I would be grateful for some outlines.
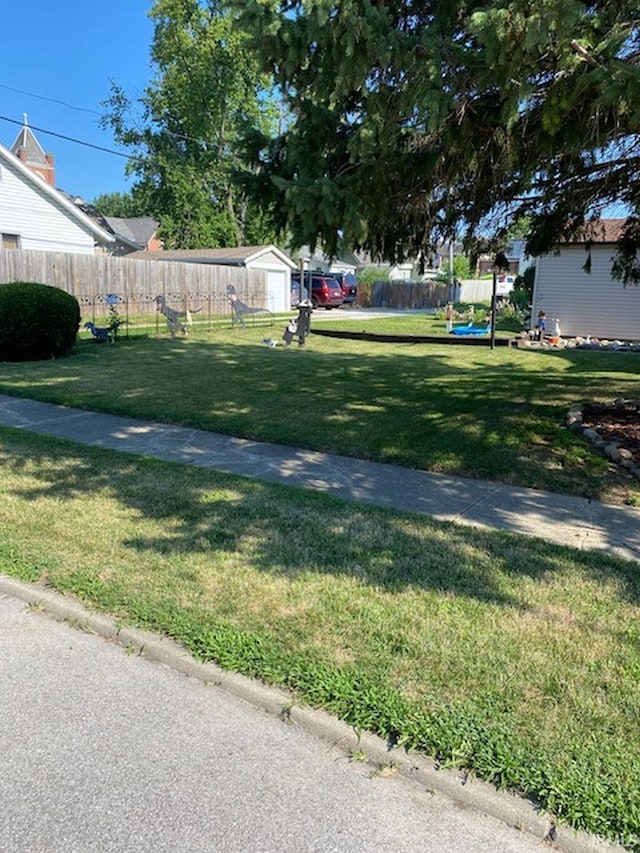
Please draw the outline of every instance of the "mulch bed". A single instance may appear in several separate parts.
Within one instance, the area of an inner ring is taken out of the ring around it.
[[[621,448],[629,450],[633,455],[633,459],[636,464],[640,464],[640,408],[634,400],[611,404],[585,403],[582,409],[582,422],[584,426],[594,428],[606,442],[614,442]]]

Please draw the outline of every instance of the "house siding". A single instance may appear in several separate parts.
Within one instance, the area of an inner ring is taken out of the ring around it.
[[[62,206],[55,203],[51,196],[38,192],[38,187],[27,184],[21,176],[4,162],[0,167],[0,232],[20,235],[20,248],[27,250],[31,249],[88,254],[93,254],[95,250],[95,242],[93,234],[72,219]]]
[[[547,329],[551,328],[553,319],[557,318],[563,336],[590,336],[599,338],[640,340],[640,286],[629,285],[623,286],[622,282],[611,277],[611,269],[615,248],[612,244],[591,247],[591,274],[585,271],[584,266],[587,256],[584,246],[572,246],[564,248],[557,254],[541,256],[537,259],[532,312],[534,318],[541,309],[548,315]]]

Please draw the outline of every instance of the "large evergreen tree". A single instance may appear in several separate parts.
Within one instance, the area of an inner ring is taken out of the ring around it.
[[[257,64],[246,49],[244,37],[232,12],[218,0],[156,0],[149,13],[155,25],[151,54],[155,75],[141,98],[133,102],[122,88],[114,84],[103,122],[112,127],[119,142],[133,150],[129,168],[138,178],[133,190],[136,199],[145,201],[146,213],[159,219],[161,235],[167,248],[187,248],[273,241],[275,233],[267,215],[232,180],[233,172],[242,166],[239,139],[247,125],[267,131],[272,111],[264,87],[265,77],[258,72]]]
[[[321,242],[332,253],[345,243],[391,260],[427,252],[434,241],[464,232],[471,246],[474,237],[505,234],[511,225],[529,216],[530,251],[547,250],[560,235],[571,233],[586,218],[597,217],[613,202],[631,214],[618,270],[623,279],[639,274],[634,254],[640,242],[640,13],[632,0],[429,0],[298,0],[240,0],[244,26],[255,34],[254,47],[288,99],[291,120],[284,133],[272,140],[256,134],[252,154],[259,173],[247,176],[247,182],[300,244]]]

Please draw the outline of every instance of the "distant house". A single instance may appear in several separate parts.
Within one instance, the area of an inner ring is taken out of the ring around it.
[[[167,250],[150,252],[146,251],[137,251],[126,256],[133,260],[152,260],[162,262],[176,262],[230,266],[264,271],[266,275],[266,287],[268,302],[267,308],[274,313],[290,310],[291,272],[296,269],[296,264],[283,252],[273,245],[226,248]]]
[[[82,197],[70,195],[61,190],[59,190],[64,195],[78,208],[103,229],[113,235],[114,241],[107,250],[110,255],[123,256],[139,250],[158,251],[163,248],[162,241],[157,237],[158,222],[151,217],[144,217],[124,218],[104,216],[93,204],[85,201]]]
[[[150,216],[123,218],[105,216],[104,218],[109,228],[116,237],[117,245],[122,244],[122,250],[117,250],[113,254],[127,254],[133,250],[157,251],[162,250],[163,245],[157,234],[158,222]],[[135,249],[129,248],[135,245]]]
[[[320,271],[324,273],[340,273],[355,274],[360,266],[358,259],[353,254],[349,253],[339,258],[332,259],[321,250],[317,248],[312,252],[309,246],[302,246],[296,253],[298,258],[305,263],[307,269],[314,271]]]
[[[515,276],[524,273],[525,269],[533,262],[527,255],[525,249],[525,245],[526,241],[522,239],[513,239],[504,248],[504,254],[508,263],[508,268],[506,272]],[[476,269],[476,273],[479,277],[493,273],[495,258],[495,254],[482,254],[477,258]]]
[[[17,154],[0,144],[0,249],[42,250],[86,254],[107,250],[114,241],[114,235],[95,222],[54,187],[53,157],[45,154],[29,130],[25,125],[13,146]]]
[[[356,274],[365,272],[369,275],[379,276],[380,280],[384,280],[412,282],[435,277],[441,270],[444,264],[448,262],[449,252],[449,243],[442,243],[427,260],[427,268],[422,268],[419,259],[415,258],[393,264],[389,262],[373,260],[369,253],[344,251],[339,258],[331,258],[320,249],[311,252],[308,246],[302,246],[296,254],[307,263],[309,269],[332,273],[347,273]],[[455,244],[455,253],[461,253],[461,246]]]
[[[607,219],[586,226],[580,238],[557,247],[558,251],[537,257],[532,310],[534,318],[542,309],[550,320],[558,319],[562,335],[634,340],[640,340],[640,286],[625,285],[611,276],[612,263],[624,219]],[[591,256],[591,272],[585,270],[588,248]]]

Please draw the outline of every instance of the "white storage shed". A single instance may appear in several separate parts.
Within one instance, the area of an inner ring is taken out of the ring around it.
[[[534,319],[540,310],[547,314],[547,330],[558,320],[562,336],[578,336],[625,340],[640,340],[640,286],[625,285],[612,277],[612,265],[623,220],[612,219],[601,221],[587,228],[583,241],[563,244],[557,251],[537,257],[533,296],[532,315]],[[585,268],[589,251],[591,262],[590,273]]]
[[[165,250],[152,252],[140,251],[129,254],[128,259],[138,259],[168,261],[179,261],[185,263],[212,264],[241,267],[264,271],[266,276],[266,287],[268,303],[267,308],[273,313],[290,311],[291,305],[291,273],[297,268],[295,263],[283,252],[273,245],[262,246],[201,249]]]

